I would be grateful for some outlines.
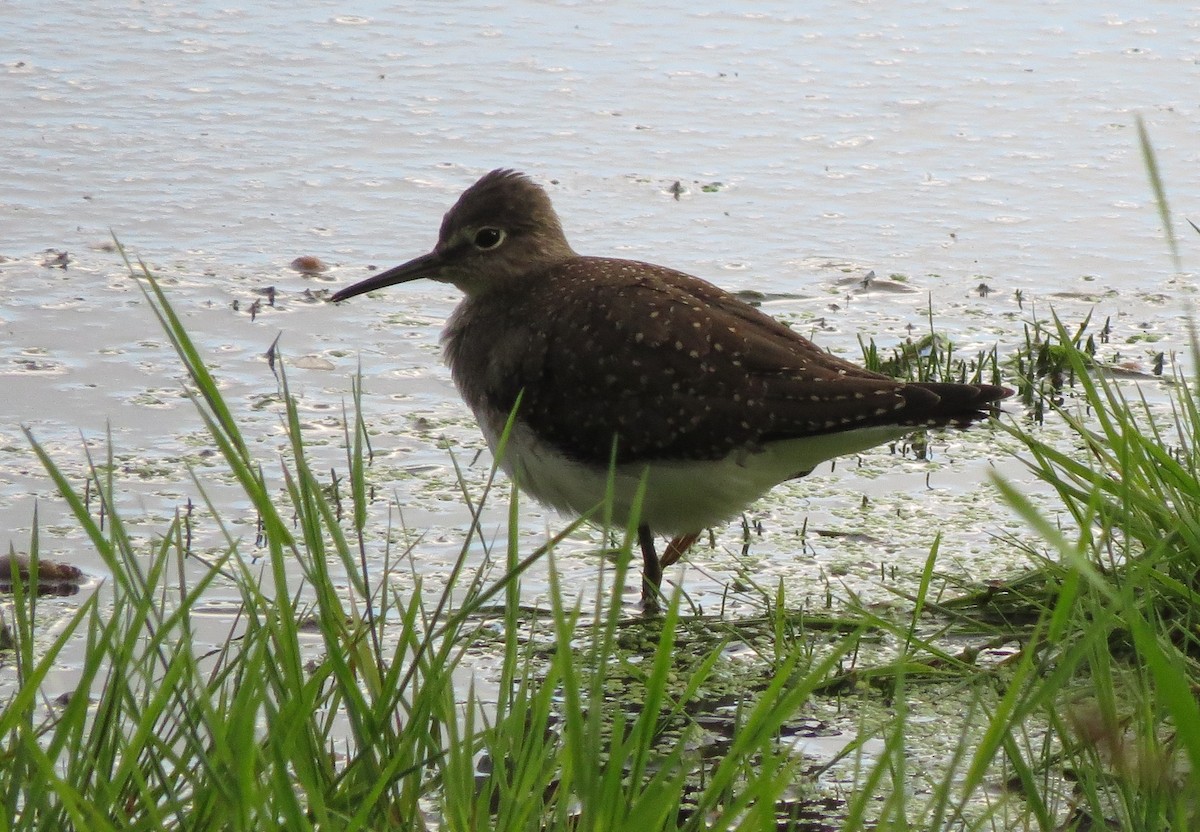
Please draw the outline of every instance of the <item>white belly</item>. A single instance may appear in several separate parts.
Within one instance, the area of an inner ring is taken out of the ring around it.
[[[738,451],[718,460],[636,463],[619,466],[611,472],[569,459],[519,425],[511,433],[500,463],[521,489],[547,505],[572,515],[587,515],[597,523],[605,517],[603,504],[611,489],[612,521],[623,526],[628,522],[643,475],[647,481],[639,519],[658,534],[676,535],[701,531],[734,517],[779,482],[807,474],[822,462],[844,454],[857,452],[901,437],[912,431],[911,427],[888,426],[773,442],[756,452]],[[480,421],[494,454],[498,451],[493,425]]]

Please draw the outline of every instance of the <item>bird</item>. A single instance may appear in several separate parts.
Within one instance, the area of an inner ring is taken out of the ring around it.
[[[467,188],[443,218],[434,250],[333,293],[332,302],[421,278],[454,285],[464,296],[448,318],[440,341],[454,381],[501,466],[521,490],[560,512],[596,519],[609,499],[611,522],[625,524],[634,516],[643,563],[642,603],[656,609],[665,568],[678,561],[702,532],[734,517],[778,483],[806,475],[823,462],[896,440],[922,427],[964,427],[991,416],[1012,390],[989,383],[902,382],[839,358],[768,315],[709,282],[674,269],[640,261],[578,255],[570,245],[546,190],[527,175],[512,169],[496,169]],[[661,556],[656,552],[656,535],[671,536]]]

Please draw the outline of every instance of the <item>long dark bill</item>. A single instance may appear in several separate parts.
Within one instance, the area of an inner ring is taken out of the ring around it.
[[[339,302],[358,295],[390,286],[436,275],[444,263],[442,256],[436,252],[431,252],[380,273],[340,290],[331,296],[330,302]]]

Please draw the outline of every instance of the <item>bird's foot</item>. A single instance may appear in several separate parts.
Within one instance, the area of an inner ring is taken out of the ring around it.
[[[675,536],[668,544],[663,554],[659,560],[659,568],[663,569],[679,561],[691,546],[698,540],[700,532]]]

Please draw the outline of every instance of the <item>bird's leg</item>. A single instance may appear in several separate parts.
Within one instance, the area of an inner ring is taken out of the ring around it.
[[[638,528],[638,540],[642,552],[644,565],[643,569],[642,598],[643,607],[648,610],[657,608],[662,576],[662,568],[655,550],[653,535],[648,524],[641,524]]]
[[[676,536],[670,541],[659,562],[660,568],[665,568],[677,562],[697,540],[701,536],[699,532]]]
[[[647,523],[638,527],[638,538],[644,561],[642,603],[647,610],[657,609],[660,595],[663,569],[677,562],[698,539],[699,533],[691,533],[675,537],[670,541],[661,558],[656,554],[653,535]]]

